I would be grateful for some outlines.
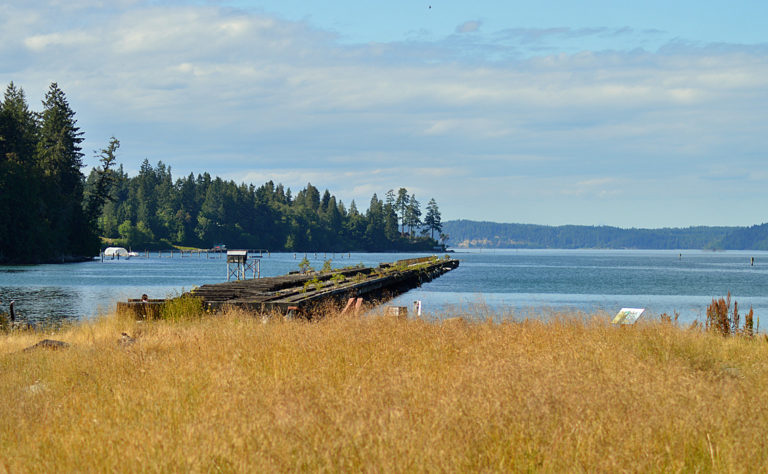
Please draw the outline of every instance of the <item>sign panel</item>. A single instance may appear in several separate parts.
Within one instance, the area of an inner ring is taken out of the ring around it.
[[[622,308],[617,314],[612,321],[612,324],[634,324],[640,317],[645,310],[644,308]]]

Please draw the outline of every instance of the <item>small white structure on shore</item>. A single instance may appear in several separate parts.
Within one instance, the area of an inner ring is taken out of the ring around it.
[[[126,259],[130,258],[130,254],[125,248],[119,247],[109,247],[104,250],[104,257],[109,257],[113,259],[120,259],[121,257]]]

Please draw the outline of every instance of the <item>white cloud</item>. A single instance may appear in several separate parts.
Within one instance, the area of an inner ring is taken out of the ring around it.
[[[95,38],[93,36],[81,31],[77,31],[66,34],[56,33],[51,34],[30,36],[24,40],[25,45],[31,50],[35,52],[39,52],[50,47],[78,47],[86,45],[93,42]]]
[[[121,139],[121,158],[130,170],[145,158],[170,164],[178,174],[206,171],[241,181],[263,182],[270,179],[296,187],[310,182],[359,203],[368,202],[365,193],[403,186],[465,211],[464,217],[494,218],[487,206],[493,195],[489,182],[504,189],[495,193],[518,201],[530,196],[567,194],[574,203],[621,184],[629,175],[651,180],[657,174],[687,182],[694,176],[704,176],[723,160],[742,169],[759,168],[768,140],[762,129],[768,104],[768,54],[758,47],[713,47],[678,44],[653,52],[640,49],[588,50],[520,55],[518,48],[601,37],[630,37],[659,34],[631,29],[586,28],[520,29],[482,36],[479,22],[465,22],[456,30],[473,35],[453,35],[440,41],[342,45],[335,34],[265,15],[211,6],[165,5],[129,2],[118,3],[82,2],[70,11],[63,2],[50,8],[0,5],[0,51],[9,59],[0,66],[0,83],[17,82],[32,97],[41,97],[49,81],[57,81],[66,91],[86,135],[86,150],[100,148],[111,134]],[[691,196],[705,208],[718,196]],[[768,205],[768,196],[761,190],[754,199]],[[767,184],[763,176],[753,178],[754,185]]]
[[[475,32],[479,30],[482,23],[476,20],[472,20],[463,23],[456,28],[456,33],[471,33]]]
[[[595,197],[601,199],[616,196],[623,193],[626,189],[630,192],[640,192],[639,188],[634,190],[630,183],[626,182],[622,183],[618,179],[610,177],[605,177],[601,178],[589,179],[576,182],[561,189],[559,193],[571,197],[575,196],[584,197]]]

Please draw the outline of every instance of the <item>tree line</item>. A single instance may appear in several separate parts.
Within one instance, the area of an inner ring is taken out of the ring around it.
[[[290,189],[270,181],[260,186],[224,180],[206,173],[174,179],[170,167],[160,162],[154,167],[145,159],[137,175],[130,178],[116,159],[120,141],[113,137],[105,148],[96,152],[99,163],[86,177],[83,173],[82,133],[64,93],[55,82],[50,85],[40,113],[30,110],[23,90],[12,83],[7,88],[0,106],[0,262],[25,263],[72,260],[97,255],[103,241],[137,249],[166,248],[171,245],[207,248],[220,242],[232,247],[303,251],[336,251],[355,250],[380,251],[433,250],[443,232],[440,211],[434,199],[430,200],[422,219],[421,206],[415,195],[402,188],[388,191],[383,201],[373,194],[367,210],[361,212],[353,200],[347,207],[327,190],[322,193],[310,183],[294,195]]]
[[[353,199],[348,207],[327,190],[323,192],[310,183],[293,195],[291,189],[270,181],[260,186],[224,180],[206,173],[174,179],[170,167],[161,162],[154,166],[144,159],[137,176],[129,177],[121,166],[111,172],[111,193],[97,221],[99,233],[116,244],[137,249],[164,247],[175,245],[207,248],[222,243],[230,247],[299,251],[341,251],[352,250],[381,251],[432,250],[437,243],[429,234],[439,233],[442,227],[438,206],[432,199],[422,222],[420,205],[415,196],[404,189],[387,191],[385,201],[373,194],[367,210],[361,212]],[[86,180],[86,191],[95,187],[100,181],[100,170],[94,169]]]
[[[712,227],[702,226],[683,228],[639,229],[629,229],[607,226],[582,226],[576,225],[554,226],[457,220],[444,222],[445,231],[450,235],[451,246],[470,248],[557,248],[561,249],[592,248],[620,249],[625,248],[648,249],[751,249],[761,248],[753,245],[761,238],[768,243],[768,226],[763,227],[762,237],[758,237],[759,232],[752,232],[749,239],[745,238],[738,242],[736,237],[746,233],[735,227]]]

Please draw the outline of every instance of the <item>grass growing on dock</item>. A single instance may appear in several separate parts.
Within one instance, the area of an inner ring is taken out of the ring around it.
[[[437,322],[380,317],[349,318],[329,317],[318,322],[263,320],[237,311],[221,316],[141,323],[114,316],[70,327],[50,336],[26,332],[0,335],[0,472],[137,471],[424,471],[530,470],[745,471],[768,464],[765,434],[768,430],[768,343],[759,338],[729,338],[659,323],[619,328],[607,325],[608,315],[590,319],[574,316],[552,317],[548,322],[470,323],[460,319]],[[71,343],[69,349],[22,351],[46,336]]]

